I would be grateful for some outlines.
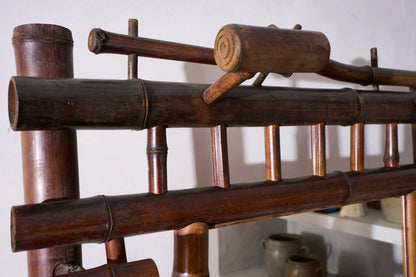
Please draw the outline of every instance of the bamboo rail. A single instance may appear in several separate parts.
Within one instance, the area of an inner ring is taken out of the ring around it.
[[[279,182],[267,181],[249,184],[233,185],[227,189],[215,187],[191,189],[169,192],[164,195],[144,194],[117,196],[100,196],[78,200],[73,200],[18,206],[12,207],[11,220],[12,251],[20,251],[73,243],[104,242],[114,238],[182,228],[194,222],[204,222],[212,227],[225,223],[253,219],[266,216],[279,216],[396,196],[407,194],[416,188],[416,167],[412,165],[399,168],[401,169],[382,168],[361,173],[353,172],[342,173],[338,172],[322,177],[316,176],[284,180]]]
[[[181,61],[202,63],[215,65],[214,50],[209,48],[169,42],[144,38],[133,39],[124,35],[107,32],[100,29],[93,29],[90,34],[89,39],[89,50],[95,53],[136,54],[140,56],[167,59],[173,59]],[[379,68],[368,66],[355,66],[342,63],[329,59],[324,68],[315,73],[334,80],[365,85],[377,84],[381,85],[404,86],[416,86],[416,71],[392,69],[386,68]],[[296,40],[293,40],[293,46],[296,46]],[[256,72],[256,70],[244,70],[246,71]],[[296,59],[296,56],[291,56],[290,58]]]
[[[311,125],[323,122],[327,124],[350,125],[360,122],[370,123],[416,123],[415,93],[405,92],[382,92],[378,93],[349,89],[314,89],[259,87],[238,87],[213,106],[206,105],[199,95],[207,85],[193,84],[153,82],[138,80],[115,81],[103,80],[60,79],[12,77],[9,88],[9,116],[12,128],[16,130],[26,130],[67,128],[86,129],[144,129],[163,124],[169,127],[211,127],[223,124],[229,126],[265,126],[274,124],[289,125]]]

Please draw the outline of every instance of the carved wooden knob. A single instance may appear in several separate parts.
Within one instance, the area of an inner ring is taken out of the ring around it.
[[[227,72],[269,72],[282,73],[305,72],[318,72],[325,67],[329,60],[330,50],[330,45],[328,40],[324,34],[317,32],[299,30],[249,26],[243,25],[231,24],[223,27],[219,32],[216,38],[214,52],[215,61],[220,68]]]

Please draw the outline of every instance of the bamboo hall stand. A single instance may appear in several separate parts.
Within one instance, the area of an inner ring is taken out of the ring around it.
[[[291,30],[280,29],[273,25],[266,28],[232,24],[223,27],[218,34],[214,49],[138,37],[138,21],[130,19],[128,36],[92,29],[88,47],[94,53],[110,53],[128,55],[128,80],[94,80],[72,79],[72,38],[69,30],[53,25],[25,25],[16,27],[13,38],[18,76],[11,78],[9,89],[9,115],[12,128],[22,132],[22,146],[25,195],[25,205],[11,207],[12,251],[28,251],[29,276],[47,276],[67,274],[74,276],[158,276],[157,266],[151,259],[127,262],[123,237],[174,229],[174,256],[172,277],[189,276],[208,277],[208,229],[308,211],[312,211],[392,197],[403,196],[403,268],[405,277],[416,277],[416,236],[415,215],[416,164],[398,166],[397,123],[412,123],[414,152],[416,148],[416,110],[414,106],[415,92],[367,91],[348,89],[311,89],[266,87],[261,85],[269,73],[277,73],[287,77],[296,72],[316,73],[333,79],[366,85],[371,84],[395,85],[412,87],[416,86],[416,72],[379,68],[375,65],[364,67],[345,65],[329,59],[330,47],[327,38],[320,32],[303,31],[298,24]],[[147,129],[147,151],[149,182],[149,193],[114,196],[99,196],[79,199],[76,141],[75,129]],[[211,129],[211,147],[213,170],[213,187],[169,191],[167,185],[167,152],[166,127],[206,127]],[[265,134],[266,179],[255,183],[231,184],[228,165],[227,126],[263,126]],[[137,56],[159,58],[216,65],[228,72],[213,85],[153,82],[137,79]],[[279,129],[281,125],[311,125],[312,176],[282,180],[281,170]],[[325,125],[351,125],[351,171],[326,173]],[[363,150],[363,124],[387,124],[386,135],[385,168],[364,169]],[[107,264],[87,271],[82,268],[80,247],[81,243],[106,243]],[[240,83],[254,76],[260,72],[252,86],[240,87]],[[23,76],[50,77],[54,78],[28,78]],[[46,155],[37,157],[34,152]]]

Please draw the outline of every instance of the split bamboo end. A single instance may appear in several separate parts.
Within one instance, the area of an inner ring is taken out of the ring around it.
[[[16,89],[16,85],[14,77],[13,76],[10,80],[8,90],[8,109],[9,121],[12,129],[16,132],[17,128],[19,116],[18,117],[19,111],[19,104],[18,95]]]
[[[88,38],[88,49],[92,52],[96,54],[102,53],[101,52],[103,45],[104,42],[106,38],[105,33],[102,29],[98,28],[95,28],[91,30]]]

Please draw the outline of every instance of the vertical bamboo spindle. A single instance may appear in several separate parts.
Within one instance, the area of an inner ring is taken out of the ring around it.
[[[264,127],[265,154],[266,176],[267,180],[276,181],[281,181],[281,169],[280,146],[280,137],[279,126],[276,124]],[[255,81],[253,82],[253,86],[258,87],[262,86],[262,84],[268,75],[270,73],[264,72],[259,74]],[[295,27],[299,28],[297,24]],[[269,26],[275,26],[271,25]]]
[[[79,198],[79,189],[76,132],[72,130],[57,130],[55,131],[29,131],[21,133],[23,178],[24,184],[25,204],[39,203],[49,199],[72,199]],[[29,24],[16,27],[13,32],[13,42],[18,76],[69,78],[73,78],[73,44],[71,31],[61,26],[41,24]],[[28,263],[28,277],[52,276],[55,265],[62,263],[82,265],[81,245],[68,245],[57,247],[28,251],[27,255]]]
[[[311,126],[311,148],[312,170],[312,174],[318,176],[326,176],[326,165],[325,142],[325,123],[319,123]]]
[[[204,223],[198,222],[188,225],[187,227],[174,231],[174,259],[173,264],[172,277],[209,277],[208,260],[208,226]],[[149,171],[149,191],[153,193],[162,194],[167,192],[167,180],[166,161],[167,155],[166,128],[160,125],[148,130],[148,149]]]
[[[350,145],[350,151],[351,149],[350,158],[350,169],[353,171],[359,171],[359,172],[364,170],[364,123],[358,123],[351,126]],[[364,206],[361,202],[357,204],[348,205],[342,207],[340,213],[341,216],[350,217],[360,217],[365,216]],[[378,67],[377,48],[370,48],[371,58],[371,67]],[[378,84],[373,84],[373,90],[378,92],[379,88]]]
[[[219,125],[211,128],[211,146],[213,169],[213,182],[214,186],[217,186],[222,188],[226,188],[230,187],[228,155],[227,137],[226,126],[222,125]]]
[[[404,277],[415,277],[416,275],[416,230],[416,192],[412,192],[402,197],[402,216],[403,254],[403,272]],[[416,124],[412,124],[412,133],[413,155],[413,162],[416,163]],[[410,88],[411,91],[416,91],[414,88]]]
[[[106,250],[107,262],[113,264],[122,263],[126,263],[127,261],[124,238],[117,238],[105,243]],[[137,54],[129,54],[128,57],[128,79],[132,79],[137,78]],[[128,19],[128,35],[136,37],[138,36],[138,21],[135,19]]]

